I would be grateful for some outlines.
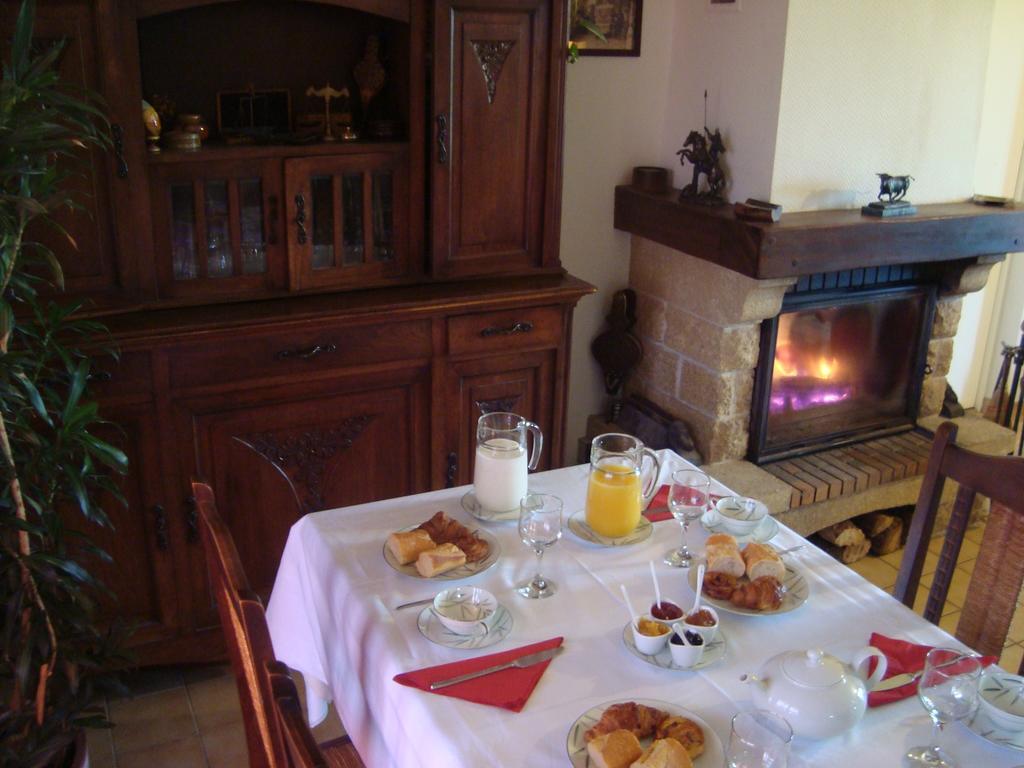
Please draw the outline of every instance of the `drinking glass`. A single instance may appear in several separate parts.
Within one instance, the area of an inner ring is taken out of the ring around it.
[[[982,670],[980,657],[953,649],[935,648],[928,652],[922,674],[918,684],[918,696],[933,721],[932,737],[929,745],[911,748],[905,755],[903,763],[907,768],[926,766],[933,768],[957,768],[958,764],[947,752],[938,746],[938,737],[944,725],[967,718],[975,711],[978,701],[978,685]]]
[[[664,562],[673,567],[689,567],[694,558],[687,545],[687,534],[690,521],[699,519],[706,510],[711,479],[704,473],[698,470],[682,469],[672,473],[668,504],[672,515],[681,525],[682,535],[681,546],[677,549],[672,550],[665,555]]]
[[[727,753],[727,768],[786,768],[793,734],[791,727],[785,719],[769,711],[761,709],[756,709],[738,713],[733,717]]]
[[[519,531],[522,542],[533,550],[537,556],[537,572],[533,578],[517,587],[518,594],[528,598],[545,598],[555,594],[556,584],[540,574],[540,568],[545,549],[553,545],[562,536],[562,514],[563,504],[560,498],[551,494],[529,493],[520,501]]]

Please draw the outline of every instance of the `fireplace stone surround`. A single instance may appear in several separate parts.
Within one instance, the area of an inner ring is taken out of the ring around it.
[[[784,297],[802,275],[837,269],[873,269],[894,264],[925,264],[939,288],[927,352],[927,370],[921,388],[918,427],[933,430],[938,424],[964,294],[982,289],[991,268],[1024,239],[1024,213],[992,217],[987,210],[961,205],[952,221],[943,216],[930,230],[919,221],[911,234],[887,221],[861,222],[826,212],[796,214],[809,228],[749,224],[735,220],[727,209],[702,210],[677,202],[674,194],[656,195],[621,186],[616,191],[616,226],[633,233],[629,285],[637,294],[637,329],[646,354],[629,387],[688,423],[710,472],[737,491],[763,499],[785,522],[804,534],[866,512],[914,503],[920,484],[920,476],[885,483],[851,495],[789,509],[792,488],[761,467],[746,461],[761,323],[780,314]],[[959,443],[984,453],[1002,453],[1012,449],[1012,432],[969,415],[961,420]]]

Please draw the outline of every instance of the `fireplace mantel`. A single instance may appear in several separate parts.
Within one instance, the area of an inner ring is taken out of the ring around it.
[[[783,278],[838,270],[906,263],[955,261],[983,255],[1008,253],[1024,250],[1024,207],[988,207],[967,202],[919,205],[917,215],[883,219],[864,216],[857,210],[808,211],[784,214],[776,224],[737,220],[730,205],[708,207],[679,201],[679,189],[657,195],[628,186],[618,186],[615,197],[614,227],[757,279]]]

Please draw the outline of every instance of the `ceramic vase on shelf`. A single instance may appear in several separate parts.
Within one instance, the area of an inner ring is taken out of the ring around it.
[[[148,151],[159,154],[160,150],[159,144],[162,127],[162,123],[159,115],[155,108],[145,100],[142,100],[142,115],[143,123],[146,133],[146,138]]]

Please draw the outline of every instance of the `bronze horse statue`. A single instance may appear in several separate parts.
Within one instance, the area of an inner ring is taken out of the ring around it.
[[[682,149],[675,153],[680,156],[680,163],[685,166],[686,161],[694,165],[692,181],[682,189],[681,197],[701,202],[714,203],[722,202],[721,194],[724,189],[726,179],[719,162],[720,156],[726,151],[719,129],[712,132],[705,127],[704,133],[695,130],[689,132]],[[705,176],[707,188],[701,192],[700,183],[701,174]]]
[[[888,202],[895,202],[901,200],[905,196],[914,177],[909,175],[894,176],[886,173],[876,173],[880,180],[880,189],[877,199],[881,200],[884,195],[888,195]]]

